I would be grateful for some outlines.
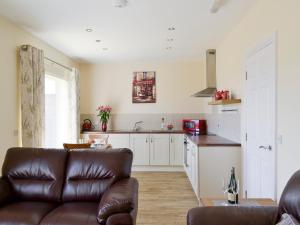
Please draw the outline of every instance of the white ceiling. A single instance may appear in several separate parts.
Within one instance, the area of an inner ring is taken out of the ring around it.
[[[92,62],[135,60],[177,60],[202,58],[206,49],[215,47],[240,20],[245,13],[257,0],[226,0],[224,5],[217,14],[210,14],[210,7],[213,0],[129,0],[129,5],[124,8],[115,8],[112,0],[0,0],[0,14],[18,24],[38,37],[66,54],[76,59]],[[176,31],[168,31],[168,27],[176,27]],[[88,27],[95,31],[89,33],[85,31]],[[168,37],[175,40],[171,43],[167,42]],[[101,39],[100,43],[96,43],[95,39]],[[167,50],[167,46],[172,46],[172,50]],[[105,52],[103,48],[109,48]]]

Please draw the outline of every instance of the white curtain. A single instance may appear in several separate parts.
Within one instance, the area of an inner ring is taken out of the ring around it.
[[[73,67],[72,72],[70,78],[70,86],[69,84],[70,89],[69,94],[70,92],[70,99],[71,123],[71,130],[70,128],[71,134],[71,140],[73,143],[77,143],[77,142],[80,137],[80,93],[79,82],[80,74],[78,69],[74,68]]]
[[[20,49],[20,78],[21,100],[21,123],[22,147],[42,147],[44,138],[44,113],[45,109],[44,96],[44,85],[45,81],[44,62],[44,58],[43,51],[29,45],[23,45]]]

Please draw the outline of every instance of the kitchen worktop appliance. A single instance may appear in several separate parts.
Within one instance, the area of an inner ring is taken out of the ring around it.
[[[187,133],[194,135],[206,135],[207,133],[207,124],[206,120],[194,119],[184,119],[183,122],[183,130]]]

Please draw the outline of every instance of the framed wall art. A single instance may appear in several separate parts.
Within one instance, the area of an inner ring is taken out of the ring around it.
[[[149,72],[134,72],[133,74],[132,89],[132,102],[135,103],[156,103],[156,72],[152,71],[147,71]]]

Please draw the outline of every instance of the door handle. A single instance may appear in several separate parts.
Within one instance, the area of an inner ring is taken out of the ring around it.
[[[259,149],[264,149],[265,150],[272,151],[272,146],[270,145],[266,146],[259,146]]]

